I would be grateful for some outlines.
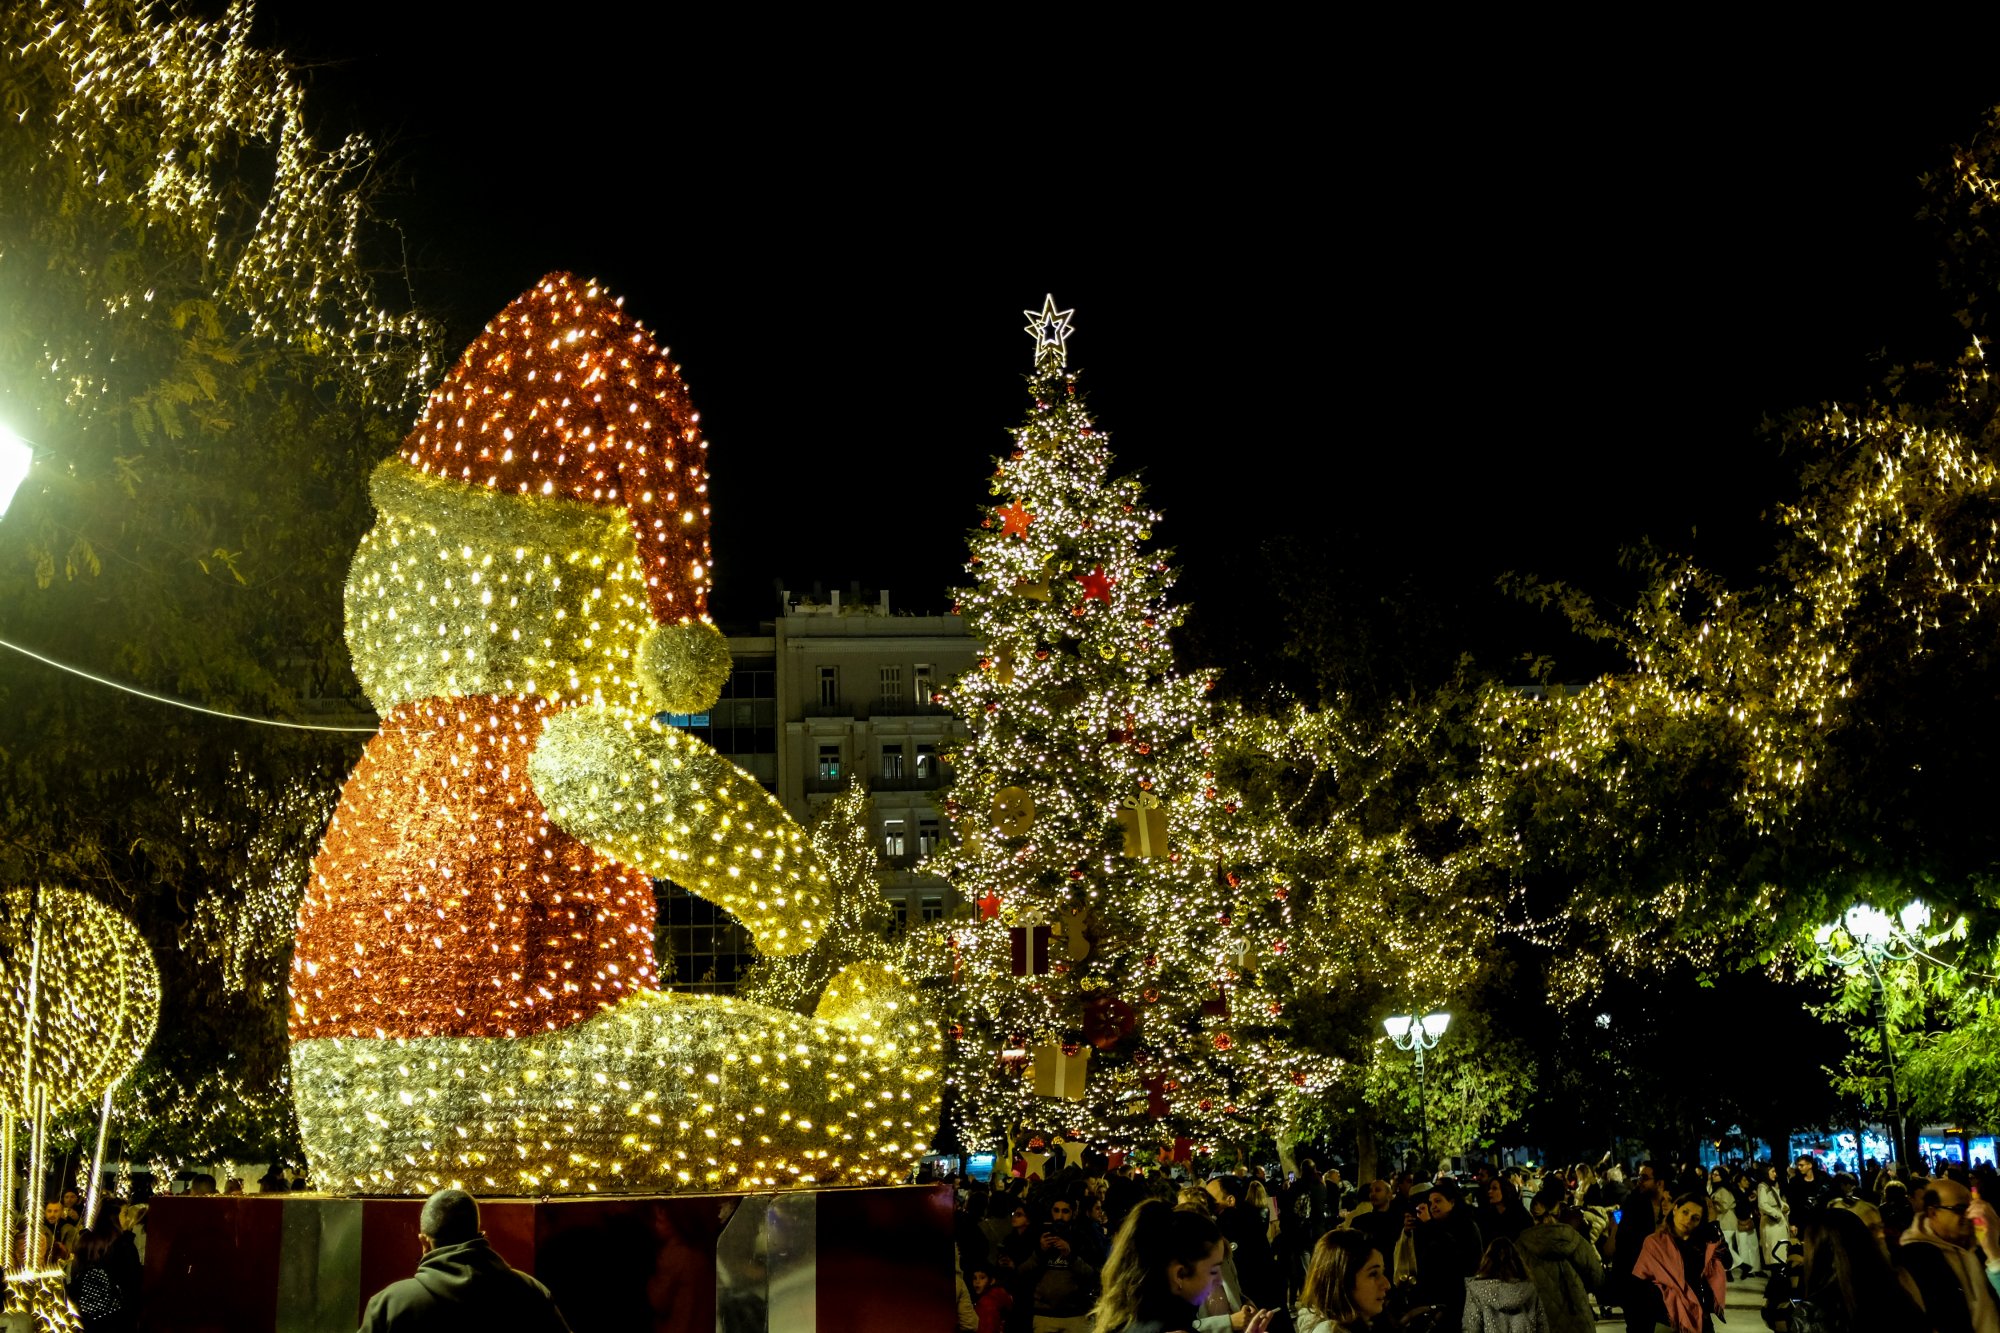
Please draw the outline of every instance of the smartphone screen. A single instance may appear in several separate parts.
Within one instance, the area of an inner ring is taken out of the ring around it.
[[[1614,1224],[1622,1222],[1622,1208],[1612,1210],[1612,1220]]]

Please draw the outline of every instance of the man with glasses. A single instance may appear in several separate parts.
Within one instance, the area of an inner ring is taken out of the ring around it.
[[[1917,1285],[1927,1312],[1940,1333],[2000,1333],[2000,1300],[1995,1297],[2000,1284],[2000,1221],[1990,1203],[1973,1196],[1966,1185],[1948,1177],[1939,1177],[1922,1194],[1920,1211],[1902,1238],[1898,1259]]]

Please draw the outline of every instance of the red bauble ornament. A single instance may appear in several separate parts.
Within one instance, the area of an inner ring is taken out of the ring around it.
[[[1290,1075],[1291,1080],[1294,1085],[1302,1087],[1306,1084],[1307,1076],[1303,1070],[1293,1070]]]
[[[1199,1109],[1205,1112],[1211,1110],[1213,1105],[1212,1100],[1207,1098],[1199,1099],[1198,1105]]]
[[[1279,885],[1274,887],[1272,894],[1277,901],[1287,901],[1289,896],[1289,890],[1287,886],[1283,885]]]
[[[1237,804],[1232,801],[1224,803],[1224,808],[1226,813],[1233,815],[1237,810]]]
[[[1229,887],[1234,888],[1238,887],[1240,881],[1237,875],[1233,872],[1225,872],[1225,878],[1226,882]]]
[[[1214,1047],[1218,1050],[1229,1050],[1233,1045],[1233,1040],[1229,1032],[1216,1032],[1213,1038]]]

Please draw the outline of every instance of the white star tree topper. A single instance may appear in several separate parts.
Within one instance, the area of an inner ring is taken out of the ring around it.
[[[1046,295],[1044,306],[1039,310],[1029,309],[1023,311],[1030,321],[1025,330],[1036,339],[1036,358],[1038,363],[1045,357],[1052,357],[1060,364],[1066,364],[1066,339],[1074,329],[1071,320],[1075,309],[1057,311],[1052,295]]]

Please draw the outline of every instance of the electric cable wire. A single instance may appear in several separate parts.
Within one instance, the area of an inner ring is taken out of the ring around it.
[[[0,646],[67,673],[153,702],[225,719],[259,725],[318,732],[373,734],[379,729],[374,726],[355,726],[305,723],[238,713],[208,707],[170,696],[148,691],[124,682],[98,675],[0,638]]]

